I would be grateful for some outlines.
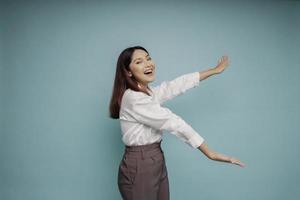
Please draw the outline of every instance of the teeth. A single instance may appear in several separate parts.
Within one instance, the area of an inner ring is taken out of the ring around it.
[[[152,72],[152,70],[148,71],[143,72],[145,73]]]

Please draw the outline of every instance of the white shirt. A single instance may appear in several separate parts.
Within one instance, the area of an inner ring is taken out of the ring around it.
[[[200,72],[194,72],[192,73],[184,74],[170,81],[164,81],[159,85],[154,87],[150,86],[149,87],[152,91],[150,96],[142,92],[135,91],[128,88],[124,93],[122,98],[119,116],[123,141],[125,145],[132,146],[150,144],[161,141],[163,131],[167,131],[176,136],[184,142],[194,148],[199,147],[205,140],[187,123],[180,117],[167,108],[161,106],[164,102],[184,93],[187,90],[199,85],[200,79]]]

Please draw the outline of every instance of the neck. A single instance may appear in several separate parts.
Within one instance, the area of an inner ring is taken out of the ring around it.
[[[143,88],[148,89],[148,87],[149,89],[148,84],[144,84],[138,83],[138,87],[141,88]]]

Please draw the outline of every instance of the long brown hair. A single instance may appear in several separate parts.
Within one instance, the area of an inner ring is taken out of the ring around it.
[[[128,74],[129,70],[130,72],[129,65],[132,60],[132,56],[135,50],[139,49],[143,50],[149,54],[147,50],[143,47],[139,46],[132,46],[134,47],[129,47],[123,50],[120,54],[118,58],[116,68],[115,77],[112,94],[109,107],[110,118],[117,119],[119,118],[119,114],[122,97],[126,89],[129,88],[135,91],[140,91],[145,93],[148,95],[150,95],[148,91],[147,90],[143,88],[139,88],[136,80],[132,74],[131,78]]]

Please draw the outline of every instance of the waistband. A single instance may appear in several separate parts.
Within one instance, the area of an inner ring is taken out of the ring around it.
[[[158,141],[160,142],[156,142],[151,144],[134,146],[129,146],[125,145],[125,148],[124,157],[131,158],[139,158],[144,159],[158,154],[159,153],[163,153],[163,151],[161,148],[161,144],[162,140]]]
[[[129,146],[125,145],[125,151],[130,152],[144,151],[150,150],[158,148],[162,147],[161,146],[162,139],[158,142],[157,142],[150,144],[143,145],[133,146]]]

